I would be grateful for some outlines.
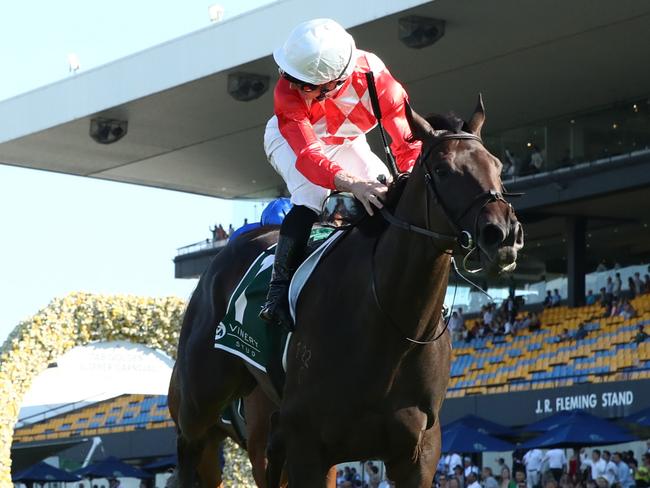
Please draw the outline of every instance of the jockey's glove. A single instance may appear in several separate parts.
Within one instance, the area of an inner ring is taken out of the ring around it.
[[[366,180],[355,177],[343,171],[339,171],[334,178],[334,183],[337,190],[352,193],[364,206],[369,215],[373,215],[375,207],[381,209],[385,200],[388,188],[385,184],[375,180]]]

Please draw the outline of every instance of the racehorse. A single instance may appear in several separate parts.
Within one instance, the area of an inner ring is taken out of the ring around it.
[[[268,438],[266,482],[260,473],[266,463],[260,446],[249,450],[257,486],[278,488],[283,470],[291,487],[323,488],[333,486],[327,475],[337,463],[357,459],[384,459],[389,477],[400,488],[430,488],[441,449],[439,412],[449,380],[451,341],[441,316],[453,252],[477,253],[483,266],[494,272],[513,269],[524,236],[500,179],[501,163],[483,145],[480,134],[486,116],[481,99],[468,124],[453,116],[424,119],[408,108],[407,115],[414,139],[422,141],[422,152],[409,177],[398,177],[391,186],[385,210],[348,231],[324,257],[301,292],[296,311],[296,328],[287,352],[287,373],[282,399],[277,398],[269,380],[236,356],[212,348],[216,326],[225,313],[229,296],[254,259],[277,240],[277,229],[262,228],[241,236],[223,249],[203,275],[189,303],[181,331],[177,359],[170,387],[170,408],[178,426],[179,475],[182,486],[191,486],[198,477],[203,486],[214,486],[220,479],[206,471],[204,459],[214,459],[214,445],[227,434],[217,423],[218,414],[235,398],[258,396],[263,407],[257,409],[250,430],[251,439]],[[276,408],[269,428],[268,416]]]

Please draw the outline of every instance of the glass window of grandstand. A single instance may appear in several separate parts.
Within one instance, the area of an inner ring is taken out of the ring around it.
[[[633,157],[643,151],[650,151],[650,97],[612,104],[606,107],[583,112],[528,126],[511,129],[486,135],[485,139],[487,147],[502,160],[504,178],[520,177],[569,167],[583,163],[590,163],[622,157]]]

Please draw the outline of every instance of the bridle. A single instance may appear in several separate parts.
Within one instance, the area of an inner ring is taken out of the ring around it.
[[[476,250],[476,242],[475,238],[478,234],[478,219],[481,212],[489,203],[500,201],[512,207],[505,197],[517,197],[523,194],[507,192],[502,186],[502,190],[490,189],[476,195],[456,219],[452,218],[452,214],[440,195],[436,184],[436,180],[426,162],[434,149],[444,142],[450,140],[474,140],[483,145],[482,139],[478,136],[465,132],[448,132],[438,136],[423,157],[422,153],[415,164],[421,164],[424,169],[425,186],[427,187],[425,206],[427,210],[427,227],[423,228],[409,223],[394,216],[385,207],[380,210],[381,214],[389,223],[405,230],[429,237],[435,241],[440,241],[448,244],[457,245],[466,252],[466,257]],[[455,231],[454,235],[440,233],[429,229],[428,211],[429,207],[429,193],[433,194],[433,202],[440,206],[450,227]],[[475,217],[473,228],[474,234],[462,229],[457,222],[467,215],[473,208],[480,204],[481,206]]]
[[[463,131],[453,132],[448,131],[436,136],[435,140],[425,153],[420,155],[416,164],[421,164],[424,170],[425,187],[426,229],[409,223],[397,217],[384,207],[379,211],[388,223],[404,230],[431,238],[434,242],[443,244],[443,253],[453,254],[453,250],[449,251],[450,247],[460,247],[464,252],[463,265],[466,272],[477,272],[481,270],[468,270],[466,264],[470,255],[477,250],[476,236],[478,236],[478,220],[483,209],[490,203],[499,201],[505,203],[512,209],[512,205],[507,201],[505,197],[517,197],[523,194],[507,192],[503,186],[501,190],[490,189],[476,195],[455,220],[442,198],[436,184],[436,179],[431,170],[426,163],[434,149],[444,142],[451,140],[474,140],[484,145],[482,139],[477,135]],[[380,239],[376,238],[371,256],[371,286],[374,299],[378,308],[386,317],[391,325],[409,342],[420,345],[430,344],[438,340],[446,332],[449,320],[446,322],[442,332],[432,339],[423,341],[412,339],[405,335],[384,309],[381,305],[377,292],[374,262],[376,249]],[[441,233],[429,229],[430,222],[429,215],[429,204],[430,192],[434,201],[441,209],[449,225],[454,231],[454,235]],[[461,228],[458,222],[479,204],[481,206],[474,219],[473,230],[474,234]],[[477,287],[460,273],[454,260],[454,268],[462,278]]]

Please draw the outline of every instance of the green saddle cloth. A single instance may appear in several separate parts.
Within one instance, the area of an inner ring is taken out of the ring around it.
[[[269,325],[257,316],[265,301],[271,276],[275,249],[274,245],[259,255],[250,266],[235,289],[229,301],[226,313],[216,330],[214,347],[228,352],[240,357],[262,371],[267,372],[270,360],[276,359],[274,355],[282,355],[282,348],[277,345],[284,345],[288,334],[283,328]],[[333,233],[333,229],[316,227],[312,230],[309,248],[314,249]]]

